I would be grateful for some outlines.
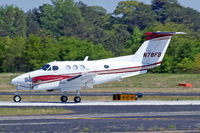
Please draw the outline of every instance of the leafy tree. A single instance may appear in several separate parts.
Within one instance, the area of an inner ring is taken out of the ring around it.
[[[122,17],[127,17],[131,14],[133,14],[136,8],[140,3],[140,2],[133,0],[129,0],[131,1],[123,1],[119,2],[114,12],[115,15],[122,15]]]
[[[106,10],[104,8],[97,6],[88,6],[81,2],[80,1],[78,5],[81,11],[82,17],[83,17],[83,21],[78,24],[75,28],[74,30],[76,31],[76,35],[74,35],[74,36],[79,38],[83,40],[86,40],[91,41],[95,44],[104,44],[104,42],[106,35],[106,30],[104,28],[104,17],[106,14]]]
[[[39,9],[41,13],[40,15],[40,19],[41,27],[52,32],[57,36],[64,35],[70,36],[75,34],[73,29],[74,29],[79,22],[81,22],[82,18],[81,16],[81,12],[77,5],[75,4],[73,0],[52,0],[52,5],[46,4],[40,7],[40,9]]]
[[[22,71],[23,69],[23,61],[22,57],[24,48],[25,40],[23,37],[18,36],[12,39],[9,37],[5,37],[4,40],[3,44],[4,46],[4,52],[5,50],[4,57],[4,61],[2,67],[4,71],[13,72],[18,71]]]
[[[26,35],[28,36],[30,34],[38,34],[40,30],[40,23],[39,22],[40,14],[38,10],[39,9],[34,8],[36,9],[30,10],[26,13],[27,15],[27,20],[26,18],[27,24],[27,31]]]
[[[0,38],[0,72],[4,72],[5,70],[6,69],[2,66],[5,64],[5,45],[3,39],[4,38]]]
[[[198,53],[197,55],[196,53],[196,57],[195,55],[194,61],[192,65],[192,72],[195,73],[200,73],[200,53]],[[190,65],[191,65],[191,64],[190,63]]]
[[[60,48],[56,39],[55,38],[45,37],[41,37],[40,40],[41,38],[42,52],[43,56],[41,58],[40,56],[42,63],[43,64],[44,64],[48,62],[50,62],[56,60],[60,60],[59,55]]]
[[[113,26],[112,30],[110,30],[106,31],[106,34],[105,39],[103,45],[104,46],[106,50],[111,50],[114,54],[115,56],[119,56],[124,48],[125,48],[124,44],[129,38],[130,33],[127,30],[127,29],[126,25],[120,24],[117,24],[113,25]]]
[[[144,40],[143,38],[144,34],[138,27],[135,27],[134,30],[133,34],[131,35],[129,40],[127,41],[125,45],[125,49],[123,51],[123,55],[134,54],[138,49],[140,47]]]
[[[42,46],[41,43],[41,39],[38,37],[32,34],[30,35],[29,36],[26,41],[24,53],[24,57],[26,64],[26,68],[27,66],[26,70],[34,70],[40,68],[43,64],[42,65],[42,61],[41,57],[43,56]]]
[[[154,23],[155,22],[154,13],[151,8],[152,7],[143,3],[138,2],[134,0],[130,0],[132,1],[125,1],[119,2],[119,3],[114,12],[114,15],[118,15],[119,17],[119,23],[122,23],[128,25],[128,30],[131,34],[133,31],[133,27],[137,26],[138,27],[143,30],[144,29],[147,27],[148,27]]]
[[[156,15],[156,17],[157,21],[158,21],[164,24],[164,23],[173,22],[180,24],[183,24],[192,29],[197,32],[200,27],[199,21],[200,17],[200,13],[190,8],[186,8],[180,5],[177,1],[178,0],[152,0],[152,8]]]
[[[181,6],[176,0],[153,0],[151,5],[144,4],[135,0],[121,1],[112,14],[108,14],[105,9],[99,6],[88,6],[82,2],[76,3],[72,0],[52,0],[52,4],[46,4],[25,13],[17,7],[11,6],[4,6],[0,7],[0,72],[30,71],[39,68],[47,62],[55,60],[83,60],[84,56],[89,56],[92,60],[110,57],[130,54],[134,54],[146,38],[144,34],[146,32],[165,31],[175,32],[180,31],[187,32],[187,35],[180,35],[174,36],[170,44],[161,66],[155,69],[151,70],[151,72],[167,73],[191,73],[189,72],[199,73],[198,68],[199,70],[200,36],[199,32],[200,30],[200,13],[195,10]]]
[[[54,60],[59,60],[59,54],[60,48],[55,39],[56,38],[44,37],[39,37],[32,34],[26,39],[26,41],[25,48],[23,56],[24,60],[24,64],[26,64],[26,66],[25,70],[28,71],[38,69],[42,67],[45,63],[50,62]]]
[[[0,7],[0,36],[8,36],[12,37],[21,36],[25,36],[26,32],[26,16],[23,11],[16,7],[10,6],[6,6],[4,7]]]
[[[159,22],[164,23],[166,19],[171,15],[167,12],[168,8],[173,7],[173,8],[177,6],[177,7],[181,7],[180,6],[177,2],[177,0],[152,0],[152,8],[153,10],[156,14],[156,18]],[[176,7],[175,9],[177,9]]]
[[[59,40],[60,49],[59,56],[61,60],[83,60],[85,56],[89,56],[91,60],[97,59],[109,57],[113,56],[112,55],[110,52],[106,51],[105,50],[101,45],[96,45],[96,46],[92,43],[87,41],[76,39],[78,38],[72,37],[68,38],[64,37],[61,37]]]
[[[150,70],[150,72],[155,73],[173,73],[173,68],[174,64],[173,57],[171,56],[165,55],[164,60],[163,58],[162,65],[160,67],[156,67],[156,68]]]
[[[181,59],[183,60],[177,64],[177,71],[175,72],[182,73],[190,73],[192,68],[192,63],[193,61],[192,60],[188,58],[183,58],[185,59]]]

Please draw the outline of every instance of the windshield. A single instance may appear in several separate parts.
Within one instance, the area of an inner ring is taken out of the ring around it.
[[[42,69],[43,70],[47,71],[46,70],[51,66],[48,64],[47,64],[43,66]]]

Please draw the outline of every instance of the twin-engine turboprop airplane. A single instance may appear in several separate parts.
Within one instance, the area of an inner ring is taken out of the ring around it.
[[[14,102],[20,102],[21,98],[19,95],[19,90],[48,90],[59,90],[62,92],[73,91],[77,91],[77,95],[74,99],[75,102],[81,102],[80,93],[81,88],[93,88],[94,85],[100,84],[117,80],[137,75],[146,73],[150,69],[151,69],[160,65],[167,49],[169,43],[173,35],[178,34],[186,34],[182,32],[149,32],[145,34],[149,36],[147,39],[141,46],[135,54],[133,55],[124,56],[100,60],[88,61],[88,56],[82,61],[56,61],[48,63],[39,70],[34,71],[23,74],[15,78],[10,82],[15,85],[16,85],[17,91],[14,97]],[[61,98],[61,102],[67,102],[68,98],[64,94]]]

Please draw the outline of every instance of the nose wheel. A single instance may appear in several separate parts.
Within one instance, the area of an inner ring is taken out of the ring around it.
[[[20,102],[21,101],[21,97],[19,95],[15,95],[13,99],[15,103],[16,102]]]

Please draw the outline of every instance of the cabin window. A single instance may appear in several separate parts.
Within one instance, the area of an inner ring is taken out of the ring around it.
[[[70,64],[69,66],[68,64],[66,67],[67,70],[70,70],[71,68]]]
[[[78,69],[78,66],[77,65],[73,65],[73,69],[76,70]]]
[[[80,70],[84,70],[85,68],[85,66],[83,65],[81,65],[79,66]]]
[[[59,67],[58,66],[54,66],[51,68],[55,71],[59,69]]]
[[[47,71],[51,71],[51,67],[50,66],[47,70]]]
[[[109,65],[104,65],[104,68],[107,69],[109,68]]]
[[[49,69],[51,67],[49,66],[51,65],[47,64],[43,66],[42,69],[43,70],[45,71]]]

